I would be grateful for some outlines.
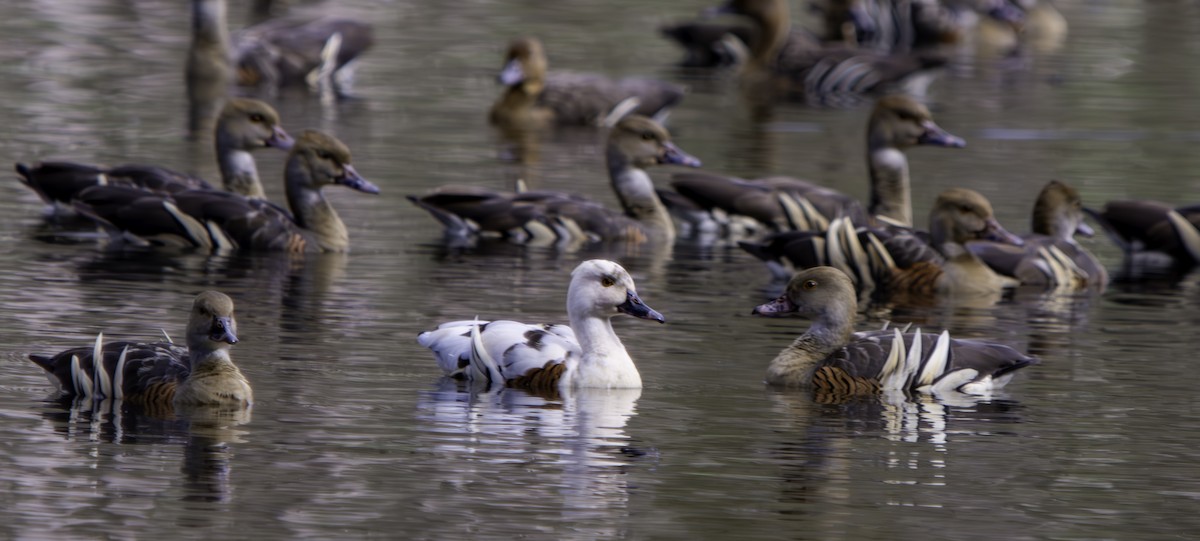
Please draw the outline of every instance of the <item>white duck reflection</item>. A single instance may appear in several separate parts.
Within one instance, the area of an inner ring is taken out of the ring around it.
[[[634,414],[641,389],[575,389],[545,397],[510,388],[474,393],[466,391],[460,383],[445,377],[437,389],[419,396],[417,418],[424,424],[419,428],[430,433],[425,444],[436,457],[443,485],[456,487],[452,501],[433,493],[423,505],[461,515],[464,503],[456,498],[504,499],[508,505],[529,505],[559,514],[577,529],[601,536],[617,535],[621,518],[629,516],[629,499],[626,467],[646,452],[635,448],[624,428]],[[515,463],[519,468],[504,468]]]

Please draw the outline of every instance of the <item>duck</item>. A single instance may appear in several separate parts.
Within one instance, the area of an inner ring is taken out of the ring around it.
[[[935,54],[892,54],[853,47],[830,45],[811,47],[794,47],[789,39],[791,24],[787,0],[731,0],[726,4],[714,9],[712,13],[725,13],[743,15],[752,23],[756,36],[742,80],[756,97],[794,97],[813,105],[832,107],[857,105],[867,96],[900,93],[922,95],[931,80],[931,71],[944,65],[946,59]]]
[[[137,244],[220,250],[282,251],[293,253],[314,252],[345,252],[349,250],[349,236],[344,223],[322,193],[324,186],[338,185],[369,194],[379,194],[379,188],[361,176],[352,165],[349,148],[335,137],[315,130],[305,130],[296,140],[285,165],[285,189],[290,213],[268,202],[218,190],[192,189],[166,195],[149,193],[125,186],[93,186],[81,192],[74,204],[77,211],[94,220],[115,240]]]
[[[46,204],[65,209],[85,189],[97,185],[124,186],[152,193],[168,194],[191,189],[213,189],[212,185],[201,178],[150,164],[133,163],[112,167],[64,161],[49,161],[34,164],[16,163],[15,168],[21,182],[36,193]],[[262,148],[290,149],[295,141],[280,124],[280,117],[274,108],[260,100],[245,98],[232,98],[225,103],[218,117],[213,134],[218,164],[225,190],[253,199],[266,199],[252,152]]]
[[[371,48],[374,42],[374,31],[370,23],[346,18],[322,17],[318,18],[290,17],[268,20],[242,30],[231,37],[226,22],[227,0],[192,0],[192,37],[185,74],[192,100],[206,101],[216,92],[223,96],[228,90],[228,83],[272,94],[285,87],[307,85],[328,96],[347,97],[348,92],[345,86],[357,58]]]
[[[632,78],[613,80],[600,75],[562,72],[547,73],[547,61],[541,41],[536,38],[525,36],[512,41],[507,51],[504,65],[497,78],[499,83],[505,86],[505,90],[491,108],[489,118],[493,125],[510,128],[539,128],[555,125],[594,126],[610,126],[625,115],[631,113],[664,119],[670,108],[682,100],[685,89],[675,84],[650,79]]]
[[[739,246],[764,262],[777,274],[789,263],[799,269],[821,266],[833,266],[844,271],[862,291],[875,291],[886,296],[918,295],[989,296],[1019,285],[1016,280],[1000,275],[964,246],[971,241],[985,240],[1023,246],[1024,241],[1006,230],[995,218],[991,204],[982,194],[966,188],[951,188],[940,193],[930,211],[928,232],[902,228],[857,228],[845,217],[834,220],[826,232],[786,232],[770,235],[760,242],[741,241]]]
[[[1035,203],[1032,216],[1032,233],[1022,236],[1024,246],[1016,246],[993,241],[977,240],[966,243],[966,248],[1000,274],[1018,279],[1021,284],[1074,290],[1089,289],[1103,289],[1109,280],[1107,270],[1092,253],[1078,243],[1075,234],[1091,237],[1095,231],[1084,222],[1082,200],[1077,189],[1058,180],[1051,180],[1042,189]]]
[[[772,386],[809,389],[847,394],[873,394],[882,391],[920,392],[938,395],[953,392],[975,395],[986,395],[1007,385],[1018,370],[1039,363],[1037,358],[1020,352],[1007,345],[977,340],[952,339],[946,330],[936,335],[917,332],[907,333],[897,328],[855,333],[857,302],[854,285],[846,274],[836,268],[821,266],[801,271],[790,280],[783,295],[773,301],[757,306],[751,313],[763,316],[778,316],[794,313],[813,319],[811,326],[770,362],[765,382]]]
[[[62,395],[96,399],[111,399],[148,407],[183,407],[212,406],[247,408],[254,403],[251,385],[230,357],[231,346],[239,342],[232,298],[220,292],[210,290],[199,293],[194,299],[188,321],[184,347],[172,342],[103,342],[103,334],[98,335],[93,346],[72,348],[53,355],[30,354],[29,359],[44,370],[48,379]]]
[[[711,68],[738,65],[744,62],[748,54],[748,44],[752,43],[754,37],[751,29],[743,25],[717,23],[713,22],[685,22],[661,26],[659,30],[661,35],[675,42],[685,49],[685,58],[679,63],[682,68]]]
[[[866,225],[877,220],[904,226],[912,226],[911,193],[908,161],[904,151],[915,146],[962,148],[966,142],[937,125],[927,107],[910,96],[894,95],[878,99],[867,123],[867,158],[871,190],[869,202],[865,209],[857,199],[838,191],[799,179],[780,176],[749,180],[703,172],[674,174],[670,183],[674,191],[697,206],[710,212],[718,209],[722,214],[750,218],[756,228],[778,231],[824,231],[832,219],[847,216],[857,225]]]
[[[446,376],[475,383],[486,388],[513,387],[542,393],[560,393],[579,388],[642,388],[642,380],[633,360],[612,327],[612,318],[620,314],[665,323],[665,318],[642,301],[628,272],[614,261],[595,259],[581,262],[572,272],[567,294],[567,311],[569,324],[530,324],[507,320],[493,321],[466,320],[443,323],[433,330],[420,333],[417,338],[419,344],[433,351],[438,364]]]
[[[654,242],[671,243],[677,234],[670,213],[659,197],[645,168],[661,164],[672,164],[688,167],[700,167],[701,161],[686,153],[672,142],[669,131],[654,119],[640,115],[629,115],[618,122],[609,133],[605,153],[610,182],[624,210],[619,212],[577,195],[551,191],[506,192],[471,186],[446,186],[421,196],[409,196],[410,201],[428,212],[445,225],[448,236],[459,237],[484,233],[502,236],[516,242],[531,242],[546,238],[564,240]]]
[[[1163,202],[1150,200],[1116,200],[1107,202],[1101,210],[1085,208],[1085,212],[1098,223],[1108,236],[1124,253],[1127,259],[1149,256],[1164,259],[1171,265],[1188,268],[1200,263],[1200,203],[1176,207]]]

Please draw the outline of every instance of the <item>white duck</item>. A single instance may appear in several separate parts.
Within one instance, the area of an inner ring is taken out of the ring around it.
[[[440,366],[447,376],[493,385],[524,388],[532,391],[553,393],[576,388],[641,388],[642,381],[632,359],[612,328],[611,318],[621,313],[665,323],[663,316],[642,302],[628,272],[614,261],[590,260],[582,263],[573,272],[568,291],[567,309],[570,325],[529,324],[512,321],[457,321],[442,324],[435,330],[418,334],[418,342],[433,351]]]

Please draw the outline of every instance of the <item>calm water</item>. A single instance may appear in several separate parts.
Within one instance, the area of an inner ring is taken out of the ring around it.
[[[766,122],[752,120],[732,81],[699,79],[671,68],[681,53],[654,34],[657,24],[692,16],[705,2],[414,3],[358,0],[341,8],[376,23],[379,43],[360,66],[356,101],[325,110],[314,100],[287,94],[277,104],[290,131],[312,126],[333,131],[354,150],[356,168],[383,188],[383,194],[331,193],[352,231],[353,254],[303,258],[105,253],[92,239],[56,236],[35,196],[13,180],[0,185],[0,538],[146,537],[154,528],[189,537],[276,538],[730,538],[1141,539],[1190,537],[1200,530],[1200,405],[1197,370],[1200,277],[1112,285],[1104,294],[1061,296],[1026,290],[993,306],[875,307],[864,316],[864,327],[889,319],[1009,342],[1044,359],[990,401],[941,403],[928,399],[821,404],[805,393],[771,391],[760,384],[767,361],[805,326],[803,321],[752,318],[748,310],[777,291],[762,266],[738,250],[681,241],[671,250],[561,252],[493,244],[456,252],[441,246],[438,224],[403,198],[449,182],[505,187],[520,176],[541,187],[577,190],[613,204],[595,134],[569,134],[540,144],[537,164],[521,169],[484,121],[505,41],[524,32],[544,37],[552,66],[683,80],[694,90],[670,121],[678,143],[713,169],[748,176],[786,172],[864,195],[863,130],[867,110],[820,111],[781,105]],[[1035,192],[1052,177],[1077,185],[1090,205],[1127,195],[1193,202],[1200,199],[1198,13],[1194,2],[1060,1],[1073,27],[1062,49],[1009,60],[985,48],[964,48],[956,67],[935,83],[930,101],[941,126],[969,140],[966,150],[920,149],[911,152],[916,216],[947,186],[968,186],[991,198],[1003,223],[1024,231]],[[148,161],[217,177],[209,145],[185,142],[182,64],[189,22],[179,1],[43,0],[10,4],[0,26],[0,160]],[[634,273],[642,298],[669,318],[665,326],[627,319],[615,324],[647,382],[643,391],[581,392],[553,403],[517,392],[471,396],[444,382],[414,335],[440,321],[476,316],[562,321],[568,271],[590,256],[616,258]],[[161,329],[180,335],[192,295],[202,288],[219,288],[237,300],[242,341],[234,351],[259,400],[243,424],[176,421],[96,414],[49,400],[50,387],[25,355],[86,344],[102,329],[108,337],[153,340]],[[259,158],[270,196],[279,200],[281,154]],[[1116,272],[1120,255],[1102,238],[1091,245]],[[231,7],[231,26],[243,25],[245,8]]]

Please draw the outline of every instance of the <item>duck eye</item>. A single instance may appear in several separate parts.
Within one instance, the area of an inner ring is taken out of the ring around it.
[[[331,157],[329,153],[325,151],[317,151],[317,153],[316,154],[318,158],[325,160],[329,160]]]
[[[604,287],[610,287],[615,285],[615,281],[612,277],[608,276],[604,276],[601,280],[601,285]]]
[[[810,280],[805,281],[802,285],[803,289],[807,290],[811,290],[817,287],[817,280]]]
[[[258,123],[258,122],[262,122],[266,119],[263,115],[256,113],[250,115],[250,121]]]
[[[655,139],[656,137],[654,133],[652,132],[643,132],[642,135],[642,139],[645,140],[650,141]]]

